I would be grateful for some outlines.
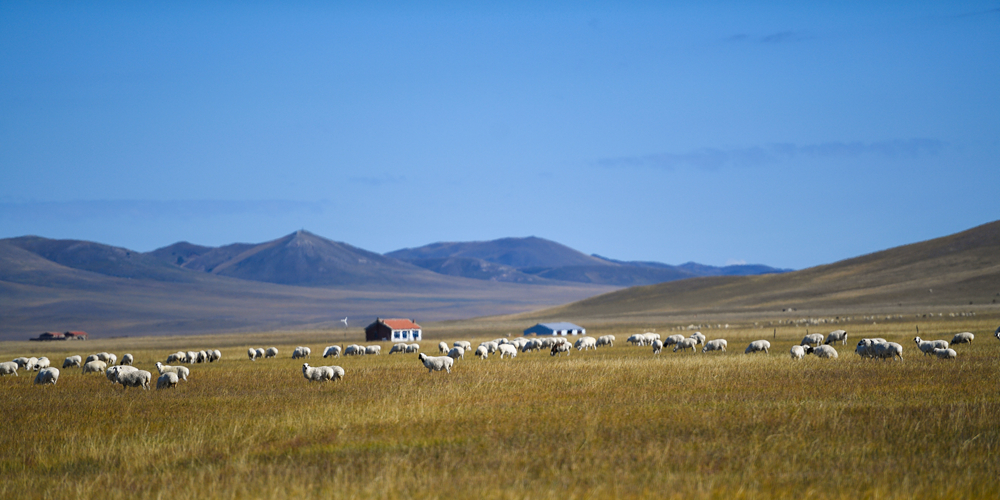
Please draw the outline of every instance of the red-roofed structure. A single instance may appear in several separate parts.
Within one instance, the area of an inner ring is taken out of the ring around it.
[[[87,332],[79,331],[67,331],[64,335],[67,340],[87,340],[88,336]]]
[[[395,342],[412,341],[418,341],[422,340],[422,327],[410,319],[385,319],[377,318],[376,321],[369,325],[365,329],[366,341],[391,341]]]
[[[66,340],[66,339],[63,333],[53,332],[44,332],[37,337],[29,339],[33,341],[45,341]]]

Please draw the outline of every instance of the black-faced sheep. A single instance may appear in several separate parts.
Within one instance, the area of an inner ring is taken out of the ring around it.
[[[924,355],[928,355],[932,354],[935,348],[946,349],[950,346],[947,341],[943,340],[926,341],[922,339],[918,336],[913,339],[917,346],[922,351]]]
[[[550,356],[555,356],[561,353],[565,353],[568,357],[571,353],[571,345],[567,342],[563,342],[559,343],[555,343],[552,347],[550,351]]]
[[[35,371],[45,368],[49,367],[51,363],[48,358],[43,356],[38,358],[32,368]]]
[[[275,358],[279,355],[279,350],[275,347],[270,347],[265,350],[264,358],[267,359],[271,358]],[[295,353],[293,353],[293,359],[296,359]]]
[[[122,357],[120,364],[123,365],[132,365],[134,362],[134,358],[132,354],[125,353]]]

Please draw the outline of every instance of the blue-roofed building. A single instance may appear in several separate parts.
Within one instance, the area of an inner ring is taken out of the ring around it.
[[[586,331],[583,327],[567,322],[559,322],[555,323],[540,323],[523,331],[525,336],[532,334],[539,335],[585,335]]]

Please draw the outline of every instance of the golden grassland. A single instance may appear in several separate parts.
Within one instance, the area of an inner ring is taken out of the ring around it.
[[[616,334],[616,347],[552,358],[547,352],[520,353],[516,359],[459,360],[451,374],[427,372],[414,355],[390,355],[384,342],[382,355],[322,360],[322,348],[345,339],[343,331],[270,333],[205,337],[133,338],[52,343],[0,342],[0,360],[45,353],[58,368],[66,355],[99,352],[132,353],[140,369],[157,374],[152,364],[177,350],[220,348],[224,358],[218,363],[191,365],[191,378],[173,390],[123,390],[102,376],[65,368],[56,386],[33,386],[31,373],[0,378],[0,498],[621,498],[999,498],[1000,482],[1000,343],[992,335],[997,318],[966,318],[920,323],[923,338],[949,340],[955,331],[974,331],[976,342],[955,347],[959,356],[953,362],[922,356],[913,343],[914,323],[837,325],[851,332],[847,346],[836,346],[841,358],[790,360],[787,349],[801,340],[805,328],[711,330],[708,337],[729,339],[729,353],[651,353],[651,348],[625,345],[633,326],[592,329],[590,335]],[[852,353],[857,338],[880,336],[904,345],[904,362],[866,361]],[[347,370],[342,382],[310,383],[301,376],[301,361],[289,359],[295,345],[310,345],[313,365],[336,364]],[[485,326],[475,331],[441,333],[445,340],[485,341],[506,332]],[[249,362],[245,348],[278,346],[280,358]],[[771,355],[743,355],[747,343],[762,337],[772,341]],[[437,337],[422,341],[422,352],[436,354]],[[358,331],[350,331],[345,340],[359,342]]]

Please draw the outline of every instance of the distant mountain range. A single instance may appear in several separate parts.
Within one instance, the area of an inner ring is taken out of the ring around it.
[[[620,261],[596,255],[587,255],[558,243],[535,237],[521,238],[505,238],[491,241],[436,243],[416,248],[409,248],[390,252],[384,255],[439,273],[476,279],[524,283],[574,282],[626,286],[646,285],[703,276],[751,275],[781,273],[791,271],[762,265],[743,265],[719,267],[690,263],[675,266],[658,262]]]

